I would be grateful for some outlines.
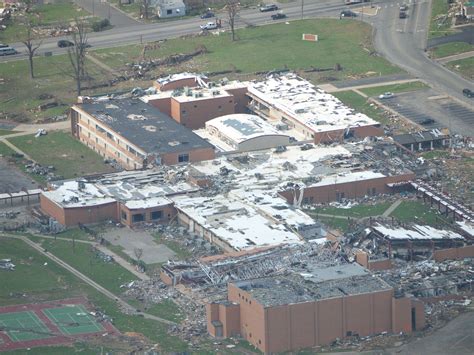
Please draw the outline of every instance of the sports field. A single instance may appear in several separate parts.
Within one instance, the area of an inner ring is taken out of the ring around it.
[[[8,306],[0,308],[0,352],[7,350],[11,350],[41,346],[55,345],[72,343],[78,338],[86,337],[90,335],[104,333],[112,334],[117,333],[116,329],[108,322],[103,322],[99,323],[91,313],[86,309],[87,300],[81,298],[77,298],[44,303],[32,304]]]

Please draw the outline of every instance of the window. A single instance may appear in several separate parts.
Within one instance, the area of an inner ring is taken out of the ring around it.
[[[171,15],[172,13],[172,9],[168,9],[167,11],[167,15]]]
[[[132,217],[132,221],[133,223],[140,222],[144,221],[145,219],[145,214],[134,214]]]
[[[111,133],[107,132],[106,131],[107,138],[113,140],[113,135]]]
[[[180,163],[185,162],[189,162],[189,154],[185,153],[187,154],[182,154],[178,155],[178,162]]]
[[[262,344],[262,342],[260,338],[258,342],[260,344]]]
[[[121,217],[123,220],[127,220],[127,215],[125,211],[121,211]]]
[[[197,105],[194,105],[194,108],[197,108]]]
[[[97,136],[95,140],[96,142],[97,143],[98,143],[98,139]]]
[[[153,220],[157,220],[162,218],[163,216],[163,212],[161,211],[154,211],[150,213],[150,219]]]

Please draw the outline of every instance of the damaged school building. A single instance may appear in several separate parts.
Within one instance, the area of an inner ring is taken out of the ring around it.
[[[124,170],[119,172],[51,182],[48,190],[40,194],[40,207],[43,212],[64,226],[112,221],[132,228],[139,227],[169,229],[178,238],[206,239],[224,253],[187,261],[170,261],[162,266],[160,277],[165,284],[189,291],[206,306],[208,333],[214,337],[241,337],[265,353],[290,351],[328,344],[338,339],[389,333],[410,333],[425,328],[424,295],[445,296],[456,288],[422,291],[396,285],[408,273],[396,274],[397,262],[441,261],[474,257],[472,242],[474,226],[469,209],[436,193],[419,180],[426,169],[407,152],[411,149],[431,149],[424,144],[411,147],[412,143],[384,137],[379,123],[345,106],[337,99],[294,74],[270,75],[263,80],[251,82],[212,81],[201,75],[184,73],[157,79],[151,89],[141,90],[139,95],[121,94],[98,97],[84,97],[70,109],[72,133],[78,139]],[[404,225],[377,220],[341,236],[333,236],[320,221],[312,218],[302,207],[403,192],[408,190],[435,205],[453,220],[451,231],[420,225]],[[459,288],[471,292],[471,283],[462,279]],[[446,144],[448,138],[435,133],[440,145]],[[469,275],[471,268],[466,264],[461,275]],[[409,149],[399,149],[409,143]],[[425,278],[423,286],[431,281]]]

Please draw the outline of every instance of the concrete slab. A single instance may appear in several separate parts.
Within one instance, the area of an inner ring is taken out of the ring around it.
[[[0,193],[12,192],[16,192],[27,189],[34,189],[38,187],[38,184],[31,179],[21,173],[14,165],[10,164],[4,159],[0,157]]]
[[[104,234],[103,237],[112,244],[120,246],[124,249],[124,252],[132,258],[136,260],[134,249],[138,248],[143,250],[143,254],[141,260],[147,264],[158,263],[165,262],[175,256],[174,252],[166,246],[162,244],[157,244],[152,236],[147,231],[138,231],[127,228],[115,228],[107,230]]]

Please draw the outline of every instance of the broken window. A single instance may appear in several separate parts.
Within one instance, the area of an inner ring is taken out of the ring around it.
[[[189,154],[185,153],[187,154],[182,154],[178,155],[178,162],[180,163],[185,162],[189,162]]]
[[[154,211],[150,213],[150,219],[153,220],[157,220],[162,218],[163,214],[163,212],[161,211]]]
[[[145,214],[141,214],[142,213],[138,214],[134,214],[132,217],[132,221],[133,223],[140,222],[141,222],[145,220]]]

